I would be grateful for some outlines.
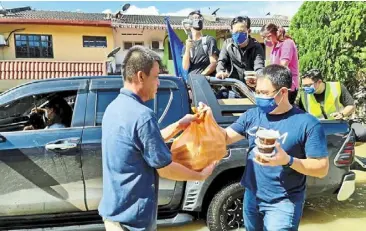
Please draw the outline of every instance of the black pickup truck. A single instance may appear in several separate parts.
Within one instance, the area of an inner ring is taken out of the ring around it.
[[[9,90],[0,95],[0,230],[8,229],[90,224],[102,223],[97,210],[102,191],[101,138],[101,124],[103,115],[108,104],[118,95],[123,83],[120,76],[98,76],[96,77],[78,77],[53,79],[30,82]],[[247,141],[243,140],[228,147],[228,154],[217,166],[212,176],[203,182],[176,182],[161,178],[159,192],[159,225],[173,225],[187,223],[196,218],[205,218],[210,230],[226,230],[243,226],[241,207],[242,203],[243,189],[238,182],[243,174],[246,163]],[[161,129],[178,120],[187,113],[191,113],[191,106],[196,106],[201,100],[212,108],[216,121],[223,127],[228,126],[249,108],[255,107],[251,93],[242,82],[230,79],[220,80],[213,78],[207,79],[202,76],[191,76],[188,85],[180,78],[168,76],[161,76],[159,89],[156,98],[145,104],[157,113]],[[345,200],[351,196],[355,189],[355,174],[349,169],[354,159],[354,135],[347,122],[333,121],[322,121],[326,132],[330,157],[330,172],[324,179],[307,178],[307,197],[322,195],[337,196],[338,200]],[[71,126],[66,128],[23,131],[24,127],[29,124],[31,109],[35,107],[42,107],[55,95],[65,98],[73,111]],[[236,99],[217,99],[214,91],[222,86],[231,86],[244,97]]]

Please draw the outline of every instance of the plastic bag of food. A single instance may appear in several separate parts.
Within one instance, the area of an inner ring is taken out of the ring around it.
[[[173,161],[181,164],[195,171],[199,171],[216,161],[220,160],[227,154],[226,143],[226,134],[219,125],[215,122],[211,109],[207,110],[202,110],[195,113],[198,119],[190,124],[188,128],[184,130],[182,134],[174,140],[171,149]]]

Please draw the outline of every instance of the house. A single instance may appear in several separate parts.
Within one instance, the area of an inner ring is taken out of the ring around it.
[[[8,10],[0,13],[0,55],[0,92],[8,88],[23,82],[35,79],[51,78],[63,76],[88,75],[99,75],[106,74],[106,62],[108,53],[114,48],[114,43],[111,25],[111,21],[105,18],[106,14],[92,13],[64,12],[31,10],[30,6]]]
[[[121,47],[115,58],[117,70],[121,70],[121,64],[127,50],[134,45],[143,45],[156,51],[162,58],[164,63],[172,75],[174,72],[169,43],[167,36],[164,16],[148,15],[126,15],[119,13],[118,17],[109,13],[89,13],[33,10],[29,7],[0,10],[0,92],[26,81],[38,79],[77,76],[78,75],[107,75],[107,56],[115,47]],[[230,34],[230,18],[222,18],[214,16],[205,16],[204,28],[203,33],[217,38],[219,49],[223,42]],[[281,18],[252,18],[251,35],[263,44],[259,31],[264,24],[271,22],[287,27],[289,26],[289,20]],[[184,17],[170,16],[170,23],[180,39],[184,42],[187,37],[181,24]],[[265,50],[268,58],[269,51]]]
[[[112,19],[111,25],[112,24],[115,41],[115,45],[122,47],[122,51],[117,54],[117,63],[121,63],[125,53],[132,45],[143,45],[157,51],[163,58],[163,63],[167,66],[169,73],[174,74],[174,69],[169,44],[167,37],[165,22],[164,20],[165,16],[149,15],[124,15],[121,17]],[[230,36],[230,26],[231,18],[221,18],[213,16],[203,16],[205,17],[203,34],[212,36],[216,38],[220,50],[225,39]],[[261,43],[266,52],[266,57],[268,60],[270,53],[270,49],[266,49],[263,43],[263,40],[259,34],[261,27],[266,24],[271,22],[284,27],[285,29],[289,27],[290,22],[285,18],[252,18],[251,32],[251,36]],[[169,20],[178,37],[179,37],[183,43],[187,38],[181,23],[186,17],[170,16]]]

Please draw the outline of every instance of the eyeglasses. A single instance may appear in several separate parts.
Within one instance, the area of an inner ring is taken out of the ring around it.
[[[273,93],[277,92],[281,89],[276,89],[270,92],[265,92],[256,90],[255,94],[261,96],[265,96],[269,97],[273,96]]]
[[[316,83],[311,83],[307,84],[302,84],[303,89],[305,87],[310,87],[314,85]]]

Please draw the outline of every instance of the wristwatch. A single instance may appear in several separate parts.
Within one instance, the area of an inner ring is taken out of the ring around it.
[[[294,157],[290,155],[290,159],[288,163],[285,165],[283,166],[286,167],[291,167],[294,161]]]

